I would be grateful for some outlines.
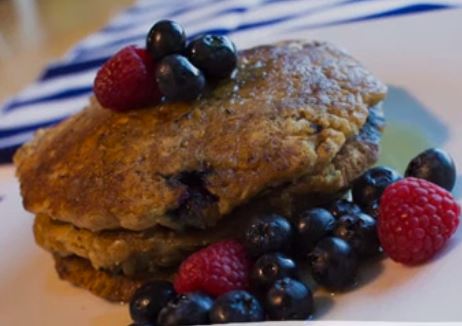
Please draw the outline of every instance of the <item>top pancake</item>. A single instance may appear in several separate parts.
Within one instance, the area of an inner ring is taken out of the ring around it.
[[[103,109],[93,100],[85,110],[55,127],[38,132],[35,138],[19,150],[15,157],[25,207],[32,212],[49,216],[93,231],[120,228],[140,230],[159,224],[175,228],[190,226],[205,228],[215,224],[219,218],[266,189],[293,181],[305,175],[313,175],[329,164],[348,138],[357,134],[367,119],[369,108],[382,100],[386,92],[386,86],[376,79],[348,54],[327,43],[291,41],[269,46],[257,47],[240,53],[237,72],[232,79],[222,82],[201,98],[191,103],[167,103],[122,114]]]

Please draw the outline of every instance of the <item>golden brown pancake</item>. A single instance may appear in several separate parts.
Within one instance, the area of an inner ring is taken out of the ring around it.
[[[280,186],[286,186],[306,176],[315,176],[328,167],[349,138],[358,134],[367,119],[368,109],[384,99],[386,87],[346,53],[329,44],[316,42],[289,41],[269,46],[258,47],[241,52],[237,73],[233,78],[217,85],[210,93],[191,103],[165,103],[152,108],[141,109],[122,114],[101,108],[94,100],[85,110],[55,127],[39,132],[33,140],[18,151],[15,160],[25,206],[29,211],[94,231],[123,228],[131,230],[144,230],[159,225],[179,229],[190,226],[205,228],[215,225],[217,221],[237,207],[257,196]]]
[[[87,260],[75,256],[67,257],[61,257],[54,255],[55,264],[55,268],[60,278],[69,282],[75,286],[83,288],[109,301],[118,302],[129,302],[135,291],[145,282],[151,279],[151,278],[129,278],[123,275],[120,275],[100,270],[95,270]],[[150,275],[154,280],[170,280],[173,276],[173,271],[163,271]]]
[[[87,259],[95,269],[101,269],[131,276],[151,274],[168,267],[175,267],[188,255],[209,244],[221,240],[241,237],[237,230],[242,230],[252,217],[269,212],[279,212],[292,219],[298,211],[326,203],[340,196],[346,187],[369,166],[377,160],[378,148],[383,122],[380,107],[372,108],[367,122],[358,135],[350,139],[322,174],[303,178],[295,185],[284,188],[280,187],[265,195],[253,200],[224,218],[215,227],[203,230],[176,231],[159,226],[144,231],[114,230],[95,232],[75,227],[71,224],[53,220],[42,214],[37,215],[34,225],[34,233],[37,243],[45,249],[62,257],[77,256]]]

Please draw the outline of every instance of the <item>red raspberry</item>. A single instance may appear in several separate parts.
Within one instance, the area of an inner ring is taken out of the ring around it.
[[[426,180],[410,177],[401,180],[387,187],[381,198],[379,211],[378,228],[379,239],[384,250],[393,260],[406,264],[419,264],[429,259],[441,249],[457,228],[459,223],[460,207],[448,191]]]
[[[134,46],[128,46],[117,53],[104,64],[98,72],[94,84],[94,92],[98,100],[102,106],[117,111],[123,111],[141,107],[159,102],[161,97],[160,92],[155,81],[155,64],[153,60],[146,50],[137,48]]]
[[[246,250],[238,241],[228,240],[215,243],[189,256],[181,265],[174,281],[175,290],[179,293],[185,293],[197,291],[201,291],[213,296],[217,296],[233,290],[246,289],[248,286],[248,278],[250,266],[250,262]]]

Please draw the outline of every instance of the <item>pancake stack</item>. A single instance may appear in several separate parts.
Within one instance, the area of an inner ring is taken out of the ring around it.
[[[15,158],[25,208],[36,215],[34,232],[37,243],[53,254],[60,277],[111,301],[128,301],[136,288],[148,279],[170,279],[183,259],[200,248],[222,239],[238,239],[242,230],[252,217],[267,213],[278,213],[292,219],[302,210],[327,203],[341,196],[353,181],[377,160],[383,121],[380,105],[386,93],[386,87],[345,52],[327,43],[295,41],[290,41],[246,50],[240,53],[238,67],[232,78],[218,83],[200,98],[192,102],[167,103],[126,113],[117,113],[103,108],[94,98],[83,111],[54,127],[39,131],[33,140],[18,151]]]

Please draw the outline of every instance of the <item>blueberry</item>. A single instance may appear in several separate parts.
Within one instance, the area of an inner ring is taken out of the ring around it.
[[[337,221],[335,230],[334,231],[334,235],[348,242],[355,252],[360,256],[365,258],[380,254],[380,246],[377,232],[376,221],[370,216],[363,213],[351,215],[344,215]]]
[[[436,184],[449,191],[453,189],[456,179],[456,170],[454,162],[452,158],[448,153],[441,149],[435,148],[431,148],[421,153],[411,160],[405,172],[405,177],[414,177],[424,179]]]
[[[186,57],[179,55],[169,55],[160,62],[156,69],[156,78],[160,91],[170,100],[192,100],[198,97],[205,87],[205,78],[201,71],[191,64]]]
[[[290,243],[292,235],[292,229],[291,225],[286,218],[276,214],[271,214],[255,220],[253,222],[247,229],[244,235],[244,243],[250,254],[256,257],[266,253],[277,251],[282,251],[290,249]]]
[[[297,271],[295,262],[288,257],[280,253],[270,253],[262,256],[254,263],[250,275],[250,283],[254,289],[260,292],[265,290],[277,280],[286,277],[295,277]]]
[[[236,47],[228,37],[219,35],[204,35],[192,41],[187,49],[187,54],[192,63],[203,71],[207,77],[218,78],[224,78],[229,76],[236,67],[237,59]]]
[[[162,20],[153,25],[147,36],[146,47],[152,56],[157,60],[171,54],[180,53],[186,48],[186,36],[184,28],[178,23],[168,20]]]
[[[213,300],[208,296],[204,294],[196,292],[197,293],[191,293],[180,295],[171,300],[160,312],[156,323],[160,326],[193,325],[209,324],[209,313],[213,304]]]
[[[336,218],[338,218],[344,215],[349,214],[361,213],[361,209],[359,206],[352,202],[345,199],[340,199],[336,201],[329,207],[329,209],[332,215]]]
[[[353,285],[357,275],[358,269],[358,262],[356,254],[348,243],[340,238],[332,237],[327,237],[320,241],[309,256],[309,261],[311,268],[313,277],[317,283],[332,291],[343,290]]]
[[[152,323],[156,321],[160,310],[166,305],[168,301],[176,296],[172,283],[164,281],[153,281],[145,284],[136,291],[131,300],[129,305],[129,309],[132,320],[139,324]]]
[[[302,213],[298,220],[296,225],[297,237],[297,249],[301,254],[305,254],[309,253],[320,239],[326,236],[334,229],[335,223],[335,219],[329,211],[321,208],[315,208]]]
[[[402,178],[396,170],[384,166],[380,166],[369,169],[353,183],[352,191],[353,201],[361,207],[361,208],[366,207],[375,201],[379,203],[380,198],[386,187]]]
[[[311,290],[301,282],[286,277],[275,282],[268,291],[265,300],[265,308],[270,320],[307,320],[313,312],[314,308],[313,297]]]
[[[210,320],[212,324],[247,322],[256,322],[264,320],[264,311],[259,301],[251,294],[245,291],[240,290],[238,291],[232,291],[224,294],[217,298],[210,312]]]

